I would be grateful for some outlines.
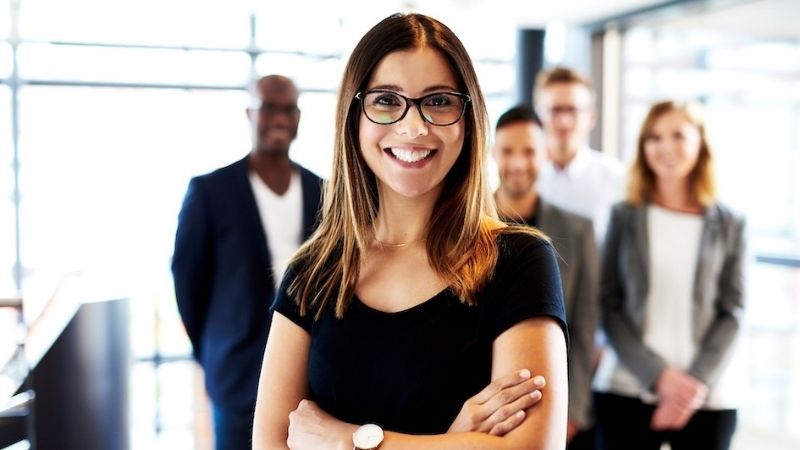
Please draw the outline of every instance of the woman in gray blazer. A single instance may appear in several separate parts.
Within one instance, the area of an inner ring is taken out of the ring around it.
[[[740,326],[743,303],[744,220],[715,199],[710,150],[703,125],[695,105],[666,102],[653,105],[641,128],[626,201],[614,206],[608,228],[603,259],[602,292],[603,325],[611,348],[602,358],[595,381],[598,430],[605,449],[657,449],[667,440],[673,449],[728,449],[736,424],[736,392],[728,387],[735,385],[736,370],[729,370],[732,351]]]

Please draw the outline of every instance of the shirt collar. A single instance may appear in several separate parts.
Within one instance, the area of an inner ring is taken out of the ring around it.
[[[566,167],[562,170],[557,167],[551,160],[550,165],[554,173],[556,173],[571,179],[579,177],[589,163],[591,156],[589,152],[593,151],[587,145],[578,150],[573,158]]]

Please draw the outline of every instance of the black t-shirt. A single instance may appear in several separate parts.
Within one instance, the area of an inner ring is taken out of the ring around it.
[[[338,419],[354,424],[375,423],[388,430],[416,434],[445,433],[465,401],[491,382],[492,344],[496,337],[520,321],[537,316],[551,316],[566,330],[560,277],[553,249],[547,242],[527,234],[507,233],[498,236],[499,256],[494,275],[478,295],[476,307],[464,304],[448,289],[412,308],[394,313],[382,312],[369,307],[354,296],[341,319],[335,317],[332,304],[315,322],[313,312],[300,317],[296,303],[287,296],[286,289],[293,279],[292,270],[287,271],[272,308],[305,329],[311,336],[308,367],[309,398]]]

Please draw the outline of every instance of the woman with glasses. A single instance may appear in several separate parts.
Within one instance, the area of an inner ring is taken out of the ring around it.
[[[254,448],[443,449],[564,448],[567,406],[566,341],[560,279],[552,246],[538,232],[522,227],[508,227],[498,220],[486,183],[484,165],[488,122],[484,101],[469,57],[459,40],[446,26],[429,17],[415,14],[391,16],[376,25],[361,39],[349,59],[339,93],[333,171],[326,187],[324,210],[318,230],[297,253],[286,274],[273,306],[274,316],[263,365],[254,425]]]
[[[628,200],[614,207],[605,242],[602,283],[602,318],[611,349],[604,354],[595,379],[597,427],[605,448],[659,449],[666,440],[673,450],[695,449],[720,450],[729,448],[736,422],[736,405],[746,381],[741,379],[745,371],[732,365],[734,343],[740,327],[743,302],[744,220],[715,199],[711,151],[698,110],[692,103],[661,102],[652,106],[641,129],[629,187]]]

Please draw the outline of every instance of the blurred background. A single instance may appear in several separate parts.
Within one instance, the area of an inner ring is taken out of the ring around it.
[[[743,343],[750,386],[741,386],[746,406],[741,409],[735,448],[800,448],[800,295],[800,25],[800,3],[796,0],[662,1],[643,0],[573,1],[434,0],[376,1],[113,0],[0,0],[0,298],[10,300],[0,310],[0,349],[0,364],[19,340],[20,326],[29,327],[61,297],[82,305],[90,301],[121,300],[124,306],[109,313],[119,323],[88,339],[119,356],[125,371],[114,400],[124,410],[121,437],[131,449],[210,449],[212,437],[201,372],[191,358],[190,347],[177,312],[169,267],[178,212],[190,177],[236,161],[250,150],[246,87],[254,77],[276,72],[292,77],[302,91],[299,137],[292,146],[292,158],[326,179],[330,171],[335,94],[349,52],[363,33],[384,17],[398,11],[423,12],[444,21],[462,39],[475,64],[493,123],[504,110],[530,97],[532,77],[539,68],[563,63],[590,75],[598,91],[600,120],[591,144],[628,162],[634,151],[637,131],[651,102],[667,98],[696,99],[705,105],[709,136],[716,153],[721,199],[747,215],[750,237],[748,308]],[[77,375],[79,379],[103,378],[107,365]],[[42,403],[34,410],[37,418],[60,413]],[[12,300],[22,298],[26,322],[20,323]],[[119,348],[109,346],[115,335],[126,340]]]

